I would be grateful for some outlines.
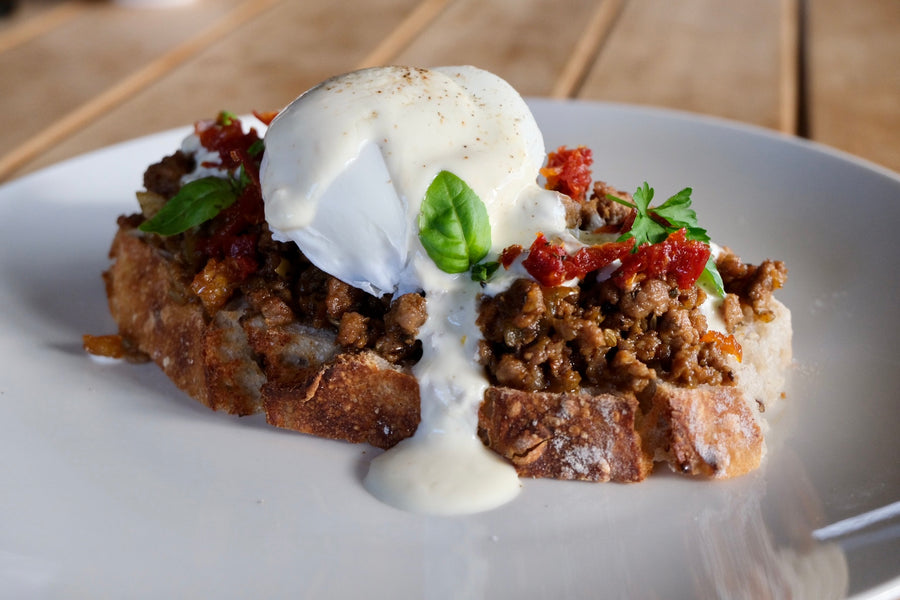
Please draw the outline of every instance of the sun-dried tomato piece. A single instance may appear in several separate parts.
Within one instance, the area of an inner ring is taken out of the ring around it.
[[[509,268],[515,260],[524,250],[522,246],[517,244],[513,244],[502,251],[499,258],[499,262],[505,269],[509,269]]]
[[[569,255],[562,244],[550,244],[541,232],[530,248],[528,257],[522,263],[525,269],[540,283],[545,286],[557,286],[568,280],[576,278],[582,279],[589,273],[603,268],[615,261],[628,255],[634,245],[634,240],[628,240],[580,248],[574,255]]]
[[[633,238],[620,242],[614,242],[581,248],[572,255],[568,254],[562,244],[551,244],[543,234],[539,233],[522,265],[543,286],[557,286],[573,278],[583,279],[587,274],[605,267],[619,259],[622,264],[615,272],[613,280],[620,287],[627,288],[637,281],[648,278],[673,279],[679,289],[688,289],[694,285],[705,267],[710,254],[709,246],[701,242],[685,239],[685,229],[673,233],[664,241],[654,244],[645,244],[632,254],[635,242]]]
[[[278,115],[279,111],[258,111],[254,110],[252,114],[264,124],[268,126],[274,119]]]
[[[202,120],[195,123],[195,132],[199,139],[202,146],[208,150],[218,152],[221,160],[221,168],[231,171],[242,164],[241,157],[250,155],[249,148],[260,140],[258,133],[254,129],[244,132],[240,119],[223,111],[215,120]]]
[[[565,262],[567,279],[576,278],[582,279],[589,273],[603,268],[614,262],[628,256],[634,246],[634,239],[621,242],[611,242],[599,245],[584,247],[580,249]]]
[[[685,230],[681,229],[672,233],[663,242],[642,245],[636,253],[627,255],[622,261],[622,265],[615,275],[615,282],[622,287],[628,287],[637,280],[647,278],[660,278],[673,277],[678,288],[684,290],[693,286],[705,268],[710,255],[710,248],[702,242],[694,240],[687,240]]]
[[[556,151],[548,154],[547,165],[539,171],[546,179],[545,188],[563,193],[578,201],[583,201],[592,182],[591,166],[593,162],[592,152],[589,148],[582,146],[572,149],[568,149],[564,146],[560,146]]]
[[[247,230],[264,221],[264,206],[259,189],[254,185],[248,185],[233,204],[221,212],[210,223],[208,233],[197,241],[197,249],[206,256],[222,259],[230,255],[228,250],[239,236],[248,235]],[[254,237],[254,246],[258,238]]]
[[[700,342],[705,343],[713,343],[724,353],[733,355],[737,358],[738,362],[742,362],[742,348],[740,344],[733,335],[726,335],[718,331],[713,330],[709,330],[700,338]]]
[[[566,279],[564,261],[567,256],[565,249],[561,244],[550,244],[543,233],[539,233],[530,248],[529,253],[522,263],[524,268],[540,283],[545,286],[554,286],[561,285]]]

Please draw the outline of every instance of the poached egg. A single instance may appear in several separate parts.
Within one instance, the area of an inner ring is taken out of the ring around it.
[[[361,70],[329,79],[301,95],[272,121],[265,136],[266,151],[261,166],[261,183],[267,221],[276,239],[294,242],[313,264],[336,278],[376,296],[424,291],[429,316],[419,333],[424,355],[412,370],[420,385],[422,419],[416,434],[373,460],[364,483],[374,496],[401,509],[430,514],[461,514],[491,509],[514,498],[520,487],[514,468],[485,447],[476,434],[477,412],[489,383],[478,360],[477,298],[484,291],[467,273],[451,274],[439,269],[419,242],[417,220],[427,189],[440,171],[450,171],[468,184],[486,206],[491,226],[491,257],[511,244],[531,241],[539,230],[549,235],[566,235],[565,210],[558,194],[541,188],[536,181],[546,155],[541,131],[522,97],[501,78],[472,66],[431,68],[383,67]]]

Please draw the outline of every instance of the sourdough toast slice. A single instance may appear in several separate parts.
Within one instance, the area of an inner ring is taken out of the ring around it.
[[[363,443],[386,449],[413,435],[420,421],[420,401],[417,380],[372,352],[355,353],[344,353],[325,363],[310,377],[299,383],[269,382],[262,387],[263,404],[268,423],[280,427],[327,438]]]
[[[520,476],[597,481],[637,482],[645,478],[652,468],[651,456],[645,451],[637,426],[639,415],[638,403],[633,394],[525,392],[508,388],[493,387],[488,389],[479,412],[479,435],[486,445],[512,463]]]
[[[153,360],[174,383],[192,397],[212,409],[240,415],[252,414],[262,409],[260,390],[265,376],[254,358],[245,333],[239,323],[240,311],[219,311],[213,319],[208,319],[200,302],[190,290],[190,275],[157,247],[147,243],[140,233],[123,220],[113,241],[110,253],[112,263],[104,276],[110,311],[119,328],[119,333],[135,348]]]
[[[269,424],[322,437],[388,448],[414,433],[419,420],[419,388],[413,376],[370,351],[342,352],[332,332],[296,325],[269,324],[244,301],[207,316],[201,303],[190,291],[190,273],[124,220],[110,250],[112,265],[104,275],[111,312],[124,338],[151,358],[180,389],[212,409],[240,415],[265,412]],[[520,476],[599,481],[635,482],[647,477],[654,461],[664,461],[679,473],[728,478],[757,468],[766,450],[757,408],[771,403],[781,394],[785,371],[790,362],[790,313],[777,301],[773,303],[776,318],[769,321],[753,320],[738,329],[736,336],[745,349],[742,362],[734,361],[738,385],[683,388],[660,382],[648,405],[642,408],[633,394],[583,391],[575,393],[529,392],[498,386],[489,387],[479,414],[479,434],[486,445],[512,462]],[[263,360],[266,348],[252,339],[278,338],[271,352],[289,355],[297,370],[289,377],[284,359]]]
[[[478,434],[486,445],[511,462],[521,476],[627,482],[643,480],[660,460],[682,474],[717,477],[737,476],[758,466],[765,452],[763,410],[782,394],[791,348],[790,312],[771,295],[787,278],[784,265],[775,261],[746,266],[729,251],[723,261],[725,333],[708,331],[704,308],[706,293],[697,286],[683,287],[665,272],[635,271],[627,278],[602,277],[600,267],[585,268],[576,285],[545,283],[534,274],[479,302],[480,362],[490,383],[478,413]],[[259,155],[249,153],[259,139],[240,132],[240,122],[230,117],[198,128],[198,136],[217,131],[218,151],[238,197],[212,219],[179,231],[147,233],[141,230],[182,189],[197,166],[195,157],[178,152],[147,169],[144,192],[138,192],[141,214],[120,218],[105,279],[110,308],[126,346],[146,354],[185,392],[212,409],[240,415],[265,412],[269,424],[318,436],[388,448],[414,433],[420,418],[419,389],[411,369],[422,354],[417,332],[427,319],[425,294],[376,298],[317,269],[294,244],[275,240],[265,220],[258,175]],[[591,234],[598,223],[621,232],[630,212],[608,197],[630,197],[598,181],[589,201],[566,200],[569,226]],[[559,258],[560,246],[546,258]]]
[[[241,415],[263,412],[271,425],[323,437],[388,448],[414,433],[419,420],[419,394],[416,379],[372,352],[343,353],[325,332],[298,328],[282,346],[300,354],[293,357],[303,367],[314,366],[303,376],[285,377],[281,365],[270,380],[265,371],[266,365],[254,351],[250,340],[273,335],[260,315],[251,315],[246,303],[207,318],[201,302],[190,291],[191,275],[161,249],[149,243],[143,234],[124,222],[114,239],[110,253],[113,263],[104,275],[111,313],[119,326],[120,334],[152,359],[179,388],[211,409]],[[512,461],[521,476],[587,479],[597,481],[637,481],[646,477],[650,464],[635,425],[637,403],[633,396],[535,394],[504,388],[490,387],[481,411],[480,430],[488,446]],[[526,428],[534,416],[554,436],[536,444]],[[582,429],[586,434],[571,435],[575,429]],[[602,455],[591,448],[604,448]]]
[[[599,481],[635,482],[646,478],[655,462],[667,463],[672,470],[686,475],[717,478],[736,477],[757,469],[766,453],[764,432],[768,429],[762,413],[782,397],[787,372],[792,360],[791,346],[792,334],[790,311],[781,303],[771,298],[772,320],[748,318],[733,334],[743,349],[742,359],[730,358],[736,380],[734,385],[706,385],[683,387],[659,380],[640,402],[629,392],[528,392],[499,387],[489,387],[479,414],[479,434],[485,444],[514,464],[520,476]]]
[[[387,448],[413,434],[419,421],[419,397],[416,379],[372,351],[342,352],[335,332],[290,321],[278,321],[254,309],[248,301],[237,301],[209,316],[199,298],[191,290],[192,274],[163,249],[153,244],[124,218],[110,248],[111,265],[104,275],[110,311],[128,345],[147,355],[183,391],[209,408],[241,416],[264,412],[270,424],[318,436]]]

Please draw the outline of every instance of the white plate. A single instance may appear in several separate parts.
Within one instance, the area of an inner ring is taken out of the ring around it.
[[[431,518],[407,514],[378,503],[359,483],[375,450],[268,428],[259,417],[241,419],[211,412],[180,393],[153,365],[97,364],[80,351],[81,334],[113,332],[100,277],[118,213],[134,211],[143,168],[176,148],[184,130],[143,138],[73,160],[0,187],[0,487],[0,596],[20,598],[177,597],[398,597],[402,598],[649,597],[784,597],[828,598],[860,593],[894,595],[900,590],[900,525],[897,518],[820,543],[811,536],[816,528],[900,501],[900,412],[896,260],[900,253],[900,177],[821,147],[752,128],[665,111],[610,105],[532,101],[548,146],[586,144],[595,150],[594,175],[631,190],[647,179],[660,196],[692,185],[701,223],[750,262],[770,256],[787,260],[791,278],[780,297],[793,309],[796,359],[784,412],[774,422],[767,461],[756,474],[725,482],[695,481],[660,472],[637,486],[525,480],[518,500],[493,512],[461,518]]]

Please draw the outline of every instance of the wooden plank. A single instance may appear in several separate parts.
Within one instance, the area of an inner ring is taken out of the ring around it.
[[[10,12],[4,15],[0,19],[0,36],[4,35],[8,32],[24,26],[30,28],[29,22],[43,19],[49,13],[55,12],[63,5],[78,4],[82,4],[83,0],[54,0],[32,1],[23,2],[19,0]]]
[[[584,80],[603,43],[606,39],[617,18],[624,0],[603,0],[597,6],[590,20],[578,39],[576,46],[566,62],[549,95],[555,98],[568,98],[574,96]]]
[[[446,9],[451,0],[423,0],[409,15],[366,56],[356,67],[360,69],[390,64],[399,53],[403,50]]]
[[[460,0],[450,7],[412,42],[409,47],[398,55],[396,63],[421,66],[472,64],[493,72],[506,80],[524,95],[547,96],[576,46],[586,23],[591,20],[597,1],[591,0],[562,2],[558,0]]]
[[[659,106],[719,116],[773,128],[778,128],[780,116],[779,91],[781,5],[778,0],[761,0],[737,3],[718,0],[628,0],[578,95],[581,98]]]
[[[338,0],[326,3],[282,2],[177,67],[156,82],[95,120],[15,172],[19,175],[95,148],[214,116],[223,109],[239,113],[280,108],[306,89],[331,75],[354,69],[417,5],[419,0],[385,0],[371,5],[350,0]]]
[[[87,3],[73,0],[63,2],[41,3],[28,3],[17,9],[12,15],[0,20],[0,53],[4,52],[54,30],[78,15],[89,7]]]
[[[108,108],[110,93],[116,99],[154,75],[143,70],[150,65],[166,68],[154,61],[172,62],[176,52],[184,53],[187,47],[182,45],[211,22],[227,14],[239,0],[224,0],[219,3],[204,3],[170,10],[141,10],[124,8],[110,3],[93,3],[74,17],[47,33],[0,54],[0,80],[9,85],[10,92],[0,95],[0,179],[24,161],[43,151],[96,114]]]
[[[810,138],[868,159],[900,173],[900,3],[895,0],[860,0],[850,3],[839,0],[808,0],[808,49]]]

